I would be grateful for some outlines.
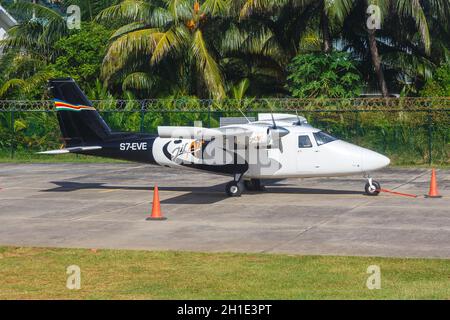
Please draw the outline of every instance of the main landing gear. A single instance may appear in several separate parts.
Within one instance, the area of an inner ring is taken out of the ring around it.
[[[249,180],[244,180],[244,185],[246,189],[246,190],[253,191],[265,191],[265,187],[261,184],[261,180],[259,179],[251,179]]]
[[[228,196],[233,197],[237,197],[241,196],[244,186],[243,181],[242,183],[243,174],[235,174],[234,181],[229,182],[226,186],[226,192]]]
[[[234,181],[229,182],[226,186],[226,192],[228,196],[233,197],[240,197],[244,189],[251,191],[264,191],[265,189],[263,185],[262,187],[261,180],[257,179],[243,180],[243,174],[235,174]]]
[[[381,187],[379,182],[372,180],[372,178],[371,177],[367,177],[368,182],[366,183],[365,187],[365,191],[367,195],[372,196],[376,196],[380,193]]]

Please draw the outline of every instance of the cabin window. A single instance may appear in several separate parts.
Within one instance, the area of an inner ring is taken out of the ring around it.
[[[313,133],[314,136],[316,140],[317,145],[320,146],[336,140],[338,139],[322,131],[319,132]]]
[[[308,135],[302,135],[300,136],[299,137],[299,148],[312,148],[312,144],[310,139]]]

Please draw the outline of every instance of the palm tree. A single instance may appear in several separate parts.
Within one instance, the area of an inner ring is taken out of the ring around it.
[[[354,5],[355,1],[353,0],[335,0],[331,1],[327,0],[320,0],[317,8],[319,11],[318,16],[320,16],[320,26],[322,37],[322,52],[328,53],[333,50],[332,37],[332,27],[336,28],[340,28],[342,24],[350,12]]]
[[[156,71],[160,68],[166,68],[168,63],[173,72],[175,67],[182,78],[190,77],[196,85],[196,93],[201,97],[204,86],[210,96],[220,99],[225,97],[224,80],[217,59],[221,57],[218,42],[221,36],[219,32],[223,16],[226,16],[229,8],[227,0],[207,0],[201,4],[194,0],[166,0],[161,2],[132,0],[125,0],[102,11],[98,16],[99,21],[123,21],[124,25],[118,29],[112,37],[110,47],[104,60],[103,71],[103,77],[108,81],[117,74],[125,78],[126,82],[143,86],[152,82],[148,72]],[[152,68],[146,72],[141,72],[148,66]]]
[[[415,31],[411,27],[408,30],[409,35],[417,33],[425,54],[429,55],[431,51],[431,39],[427,17],[424,10],[423,1],[417,0],[364,0],[367,7],[373,4],[378,6],[381,10],[381,15],[382,21],[390,17],[398,20],[391,20],[391,24],[396,24],[396,27],[404,21],[411,20],[415,22]],[[381,91],[383,96],[387,97],[389,94],[381,61],[381,56],[378,49],[378,42],[375,29],[367,29],[369,50],[371,54],[372,63],[378,82]],[[438,8],[448,7],[448,3],[445,5],[446,0],[431,0],[432,6],[437,9]],[[436,10],[433,14],[439,14]]]
[[[307,24],[316,6],[313,0],[296,1],[284,0],[233,0],[230,13],[235,17],[228,26],[223,41],[222,49],[227,58],[226,70],[228,79],[232,79],[235,84],[244,79],[249,79],[249,93],[255,96],[286,95],[287,91],[284,87],[286,76],[286,66],[289,62],[299,51],[299,44],[304,34],[308,31]]]
[[[54,59],[56,55],[53,45],[59,39],[68,35],[69,31],[66,23],[63,17],[57,12],[42,5],[27,1],[20,1],[13,5],[14,9],[19,11],[25,18],[23,22],[9,30],[9,37],[0,43],[7,50],[14,50],[22,52],[45,61],[50,61]]]
[[[121,0],[63,0],[63,6],[68,7],[71,5],[76,5],[80,7],[82,15],[83,20],[91,21],[103,10],[113,5],[117,4]]]
[[[52,45],[60,39],[69,35],[70,31],[63,16],[59,10],[54,10],[42,4],[36,0],[21,0],[12,5],[12,9],[16,11],[20,15],[22,22],[18,25],[9,30],[9,37],[1,43],[6,49],[18,50],[35,57],[39,57],[45,61],[52,61],[57,56],[57,52]],[[98,12],[113,2],[119,0],[63,0],[62,7],[73,4],[80,5],[82,13],[86,12],[86,18],[91,18]]]

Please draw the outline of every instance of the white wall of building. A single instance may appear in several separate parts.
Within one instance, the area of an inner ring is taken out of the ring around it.
[[[0,5],[0,36],[2,36],[4,37],[7,30],[8,30],[12,27],[17,24],[16,20]]]
[[[8,13],[0,4],[0,40],[6,39],[7,35],[7,30],[8,30],[12,27],[17,24],[16,20],[10,15]],[[2,53],[2,49],[0,46],[0,56]]]
[[[7,34],[6,35],[6,30],[4,30],[4,29],[0,27],[0,40],[2,40],[6,38]]]

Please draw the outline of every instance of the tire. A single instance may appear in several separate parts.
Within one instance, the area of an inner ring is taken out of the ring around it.
[[[246,189],[246,190],[253,191],[264,191],[265,189],[262,185],[260,179],[252,179],[248,180],[244,180],[244,185]]]
[[[236,182],[232,181],[233,182],[229,182],[226,186],[226,192],[228,196],[233,197],[237,197],[241,196],[242,192],[242,190],[240,186]]]
[[[254,189],[254,185],[252,180],[244,180],[244,185],[245,189],[249,191],[253,191]]]
[[[375,181],[372,181],[372,185],[376,188],[375,189],[371,188],[369,183],[366,183],[365,187],[365,191],[367,195],[372,196],[377,196],[380,192],[381,187],[379,182]]]

